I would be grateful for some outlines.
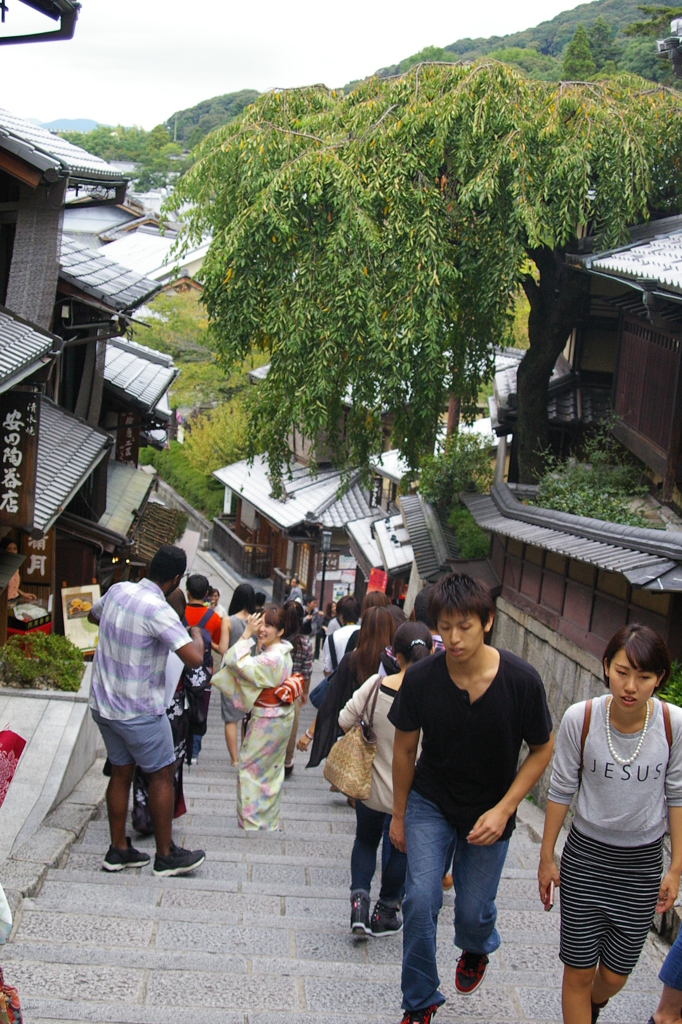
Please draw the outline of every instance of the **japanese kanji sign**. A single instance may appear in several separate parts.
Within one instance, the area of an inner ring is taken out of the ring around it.
[[[130,412],[120,412],[118,418],[118,425],[116,455],[116,461],[127,463],[136,467],[138,463],[140,431],[140,416]]]
[[[33,526],[35,497],[40,408],[41,395],[30,392],[10,391],[0,395],[0,526],[8,526],[30,531]]]
[[[21,577],[26,589],[31,590],[34,585],[52,586],[53,563],[54,557],[54,527],[44,537],[36,538],[23,534],[21,538],[20,552],[28,556],[21,569]]]

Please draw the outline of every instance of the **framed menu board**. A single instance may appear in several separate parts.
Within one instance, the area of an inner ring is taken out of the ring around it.
[[[65,636],[77,647],[83,651],[91,651],[95,649],[98,636],[98,626],[88,621],[88,615],[93,605],[100,597],[100,584],[85,584],[80,586],[62,589],[61,593]]]

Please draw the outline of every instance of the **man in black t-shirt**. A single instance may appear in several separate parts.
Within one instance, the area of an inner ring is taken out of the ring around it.
[[[388,717],[395,727],[393,770],[394,801],[390,837],[394,846],[407,853],[408,862],[405,897],[402,984],[404,1016],[402,1024],[428,1024],[443,1000],[436,963],[436,926],[442,903],[442,881],[447,859],[454,849],[453,874],[455,890],[455,943],[463,952],[456,965],[455,988],[461,994],[472,994],[482,982],[490,954],[500,946],[495,899],[518,806],[548,766],[553,747],[552,724],[541,679],[535,669],[515,655],[484,644],[493,622],[494,606],[489,589],[465,574],[451,574],[433,587],[429,607],[446,650],[409,668]],[[523,740],[529,745],[529,755],[518,769],[519,753]],[[414,766],[421,733],[422,754]]]

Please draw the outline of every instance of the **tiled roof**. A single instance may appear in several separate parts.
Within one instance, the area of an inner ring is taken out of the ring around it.
[[[371,512],[366,496],[355,480],[340,498],[338,494],[342,480],[340,472],[332,469],[320,470],[315,478],[307,467],[295,466],[292,471],[291,479],[285,478],[283,499],[277,499],[272,496],[267,463],[264,456],[257,456],[251,466],[244,460],[214,472],[214,477],[256,508],[272,522],[282,528],[287,529],[304,522],[331,527],[342,528],[350,521],[370,516]]]
[[[403,520],[412,545],[415,560],[420,578],[428,582],[434,582],[450,571],[446,559],[458,557],[454,535],[450,529],[443,530],[438,512],[435,507],[426,502],[419,494],[402,496],[398,498]]]
[[[583,266],[587,269],[625,280],[650,284],[655,283],[667,290],[682,293],[682,227],[677,217],[675,220],[659,227],[660,233],[656,237],[632,242],[628,245],[608,252],[589,256],[580,260]],[[656,231],[657,226],[655,222],[650,225],[650,231]]]
[[[393,449],[385,452],[371,460],[371,466],[378,475],[395,483],[399,484],[404,476],[409,470],[409,466],[400,456],[399,449]]]
[[[136,343],[117,338],[109,341],[107,345],[104,380],[106,386],[123,396],[147,412],[153,411],[177,375],[177,371],[170,356],[154,351]]]
[[[141,469],[116,461],[110,461],[107,467],[107,508],[99,521],[99,525],[126,537],[139,511],[144,505],[155,480],[154,476]]]
[[[43,172],[50,172],[60,176],[65,173],[78,180],[122,183],[127,180],[126,175],[110,166],[105,161],[45,129],[13,114],[8,110],[0,108],[0,148],[7,150]]]
[[[114,262],[101,250],[93,250],[80,240],[63,235],[61,247],[60,268],[60,277],[86,293],[120,311],[135,309],[158,291],[160,286],[155,282]]]
[[[461,495],[480,528],[564,555],[609,571],[621,573],[634,585],[652,590],[682,590],[682,533],[625,526],[523,504],[517,500],[509,485],[494,485],[489,495]]]
[[[34,530],[46,532],[112,445],[109,435],[68,413],[43,397],[41,407],[38,446]]]
[[[172,276],[176,269],[180,269],[203,258],[207,253],[210,242],[206,242],[196,248],[181,256],[171,251],[178,238],[174,235],[164,235],[141,229],[129,232],[119,239],[104,246],[103,251],[109,258],[120,264],[155,280],[162,281]]]
[[[0,306],[0,392],[6,391],[38,369],[53,351],[58,351],[61,346],[61,339],[17,316],[5,307]]]
[[[369,573],[372,568],[382,568],[383,564],[379,547],[373,535],[372,526],[378,517],[375,515],[351,522],[346,525],[346,531],[348,535],[352,552],[364,571],[365,575],[369,578]]]
[[[374,525],[374,532],[381,555],[383,567],[389,576],[397,576],[409,572],[414,558],[413,548],[401,514],[377,520]]]

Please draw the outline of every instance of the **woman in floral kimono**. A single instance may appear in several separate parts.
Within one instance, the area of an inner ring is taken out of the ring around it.
[[[294,706],[280,702],[274,692],[292,673],[291,643],[282,640],[286,619],[284,609],[272,605],[261,615],[250,615],[240,640],[225,653],[223,669],[213,677],[212,684],[230,697],[236,707],[250,714],[238,761],[237,805],[238,825],[247,830],[278,830],[279,814],[284,776],[285,753],[294,718]],[[252,657],[249,639],[256,633],[258,643],[257,653]]]

